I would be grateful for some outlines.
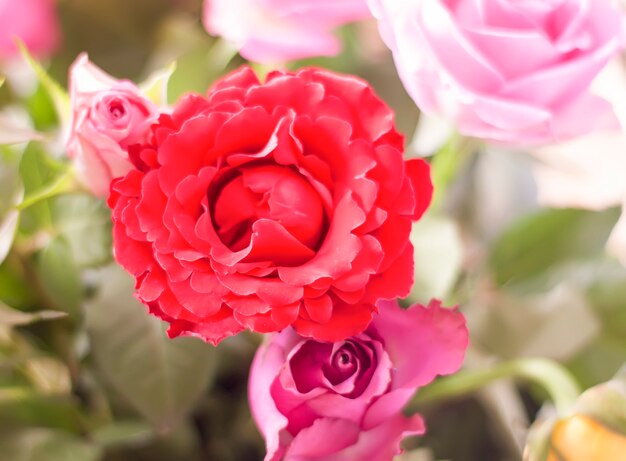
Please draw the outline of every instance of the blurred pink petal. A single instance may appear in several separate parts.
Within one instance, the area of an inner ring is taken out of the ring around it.
[[[554,207],[575,207],[599,210],[620,204],[626,194],[626,186],[622,172],[626,171],[626,136],[620,132],[601,132],[585,136],[571,141],[545,147],[533,152],[538,159],[533,168],[538,190],[538,199],[542,205]]]
[[[610,106],[590,93],[590,86],[595,77],[612,57],[618,53],[623,41],[623,18],[613,0],[586,2],[578,0],[551,2],[522,1],[518,2],[462,0],[453,1],[368,0],[368,5],[378,21],[382,37],[393,53],[398,72],[408,92],[420,108],[427,113],[444,117],[454,122],[461,133],[514,145],[532,145],[566,139],[589,132],[598,127],[609,128],[616,124]]]
[[[31,53],[37,56],[51,54],[58,48],[60,40],[60,32],[58,20],[56,13],[54,0],[0,0],[0,58],[6,58],[19,54],[14,41],[17,37],[23,42]]]
[[[336,55],[341,49],[341,45],[334,33],[335,28],[346,23],[364,19],[370,16],[364,0],[205,0],[204,6],[203,21],[206,29],[210,34],[220,36],[235,45],[242,56],[251,61],[267,63],[279,63],[313,56]]]

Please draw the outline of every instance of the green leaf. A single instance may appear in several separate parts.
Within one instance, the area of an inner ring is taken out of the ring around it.
[[[69,123],[70,112],[70,101],[67,92],[53,78],[49,76],[45,69],[32,57],[24,43],[18,40],[17,45],[25,61],[31,66],[42,86],[47,92],[55,107],[59,119],[64,127]]]
[[[608,380],[614,373],[626,360],[626,338],[610,336],[605,333],[597,338],[578,354],[566,363],[568,367],[581,383],[585,387],[589,387]]]
[[[21,430],[4,432],[0,437],[0,452],[4,459],[12,461],[96,461],[101,460],[102,450],[94,444],[84,441],[73,435],[65,432],[38,428],[32,428]]]
[[[77,402],[67,395],[49,395],[27,388],[14,387],[8,388],[0,386],[0,434],[11,428],[36,426],[62,429],[70,431],[80,431],[83,424],[83,417],[79,412]],[[0,454],[4,454],[1,448]]]
[[[519,295],[503,291],[493,294],[486,300],[487,304],[466,313],[472,320],[472,330],[473,338],[489,351],[501,357],[513,358],[539,356],[561,361],[572,358],[591,343],[601,330],[601,324],[578,284],[571,282],[562,282],[545,292]],[[576,330],[574,335],[569,333]]]
[[[442,378],[419,390],[409,408],[412,413],[414,404],[463,395],[477,390],[496,380],[508,378],[514,378],[526,380],[538,384],[547,392],[560,414],[567,414],[572,408],[580,392],[578,385],[568,371],[556,362],[541,358],[527,358],[503,362],[484,369],[463,370],[454,375]]]
[[[589,387],[610,379],[618,368],[626,361],[626,309],[624,309],[624,299],[626,299],[626,269],[615,260],[608,260],[598,264],[582,265],[576,263],[576,277],[573,281],[586,291],[586,298],[594,313],[601,322],[601,330],[599,336],[567,363],[569,367],[585,387]],[[579,329],[583,329],[587,326],[579,323],[576,329],[577,337]]]
[[[23,312],[10,307],[0,301],[0,325],[19,326],[30,324],[40,321],[54,320],[68,316],[65,312],[46,310],[31,313],[29,312]]]
[[[58,197],[51,201],[51,210],[54,229],[68,244],[71,256],[75,264],[80,268],[101,265],[112,260],[112,237],[110,212],[103,202],[88,195],[80,194],[73,194]]]
[[[22,157],[19,169],[24,188],[24,195],[27,199],[40,193],[56,180],[65,170],[66,166],[52,159],[46,155],[41,146],[35,143],[29,144]],[[20,229],[24,232],[31,233],[44,229],[49,229],[52,223],[52,219],[50,211],[49,204],[45,200],[40,202],[34,203],[26,210],[22,214]]]
[[[87,328],[91,341],[92,350],[98,367],[111,385],[121,394],[126,397],[131,405],[159,431],[167,431],[175,427],[190,410],[205,390],[214,375],[217,357],[214,347],[193,338],[168,339],[165,334],[163,322],[148,314],[147,309],[133,298],[133,280],[117,266],[111,266],[98,272],[99,288],[96,296],[86,304],[85,311]]]
[[[36,301],[36,297],[30,285],[25,279],[23,274],[15,270],[12,266],[6,262],[0,266],[0,299],[9,305],[16,308],[27,308],[32,306]]]
[[[70,245],[60,236],[50,241],[48,245],[38,254],[36,269],[39,282],[46,295],[55,307],[75,318],[78,316],[79,309],[82,298],[82,285],[79,272],[72,258]]]
[[[550,270],[563,263],[593,257],[602,253],[611,230],[618,218],[618,210],[611,210],[597,212],[569,209],[542,210],[516,223],[498,239],[494,245],[489,259],[489,263],[494,273],[496,282],[500,285],[529,282],[544,275]]]
[[[140,421],[117,421],[93,431],[90,438],[101,446],[108,448],[117,448],[121,447],[141,445],[146,443],[153,439],[156,435],[151,427],[145,423]]]
[[[49,131],[53,132],[57,130],[59,126],[59,120],[56,108],[52,99],[46,88],[40,83],[32,94],[28,96],[24,103],[25,108],[30,116],[34,127],[41,132]]]
[[[74,184],[74,176],[72,171],[68,170],[63,174],[57,177],[53,180],[32,191],[25,197],[23,201],[16,206],[16,210],[22,210],[32,206],[40,202],[66,192],[73,190]]]
[[[445,145],[432,157],[431,164],[431,175],[434,188],[434,193],[432,202],[430,206],[430,210],[436,210],[441,207],[447,191],[461,170],[478,150],[480,146],[478,140],[461,136],[455,133],[452,133]]]

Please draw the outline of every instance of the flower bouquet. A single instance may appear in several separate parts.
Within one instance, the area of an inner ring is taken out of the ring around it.
[[[626,459],[625,341],[626,225],[618,210],[626,194],[620,174],[626,164],[626,86],[624,6],[612,0],[158,0],[116,1],[28,0],[16,4],[0,0],[0,325],[0,460],[65,461],[186,460],[249,461],[506,461],[620,461]]]

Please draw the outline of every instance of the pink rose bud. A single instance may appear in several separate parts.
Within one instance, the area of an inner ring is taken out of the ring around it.
[[[592,80],[621,46],[623,17],[615,1],[611,0],[504,1],[448,0],[367,0],[371,11],[378,20],[382,36],[393,52],[398,72],[408,92],[421,109],[434,115],[441,114],[454,121],[463,134],[514,144],[531,144],[572,137],[616,122],[609,104],[588,91]]]
[[[432,381],[436,376],[454,373],[461,366],[468,343],[468,334],[464,317],[458,311],[442,308],[439,301],[431,301],[430,306],[415,305],[406,310],[400,309],[394,301],[382,301],[379,312],[365,332],[336,343],[328,343],[300,337],[291,328],[276,334],[258,350],[252,365],[249,383],[249,400],[253,416],[266,441],[267,449],[266,461],[290,460],[343,461],[389,461],[400,452],[399,443],[404,436],[423,433],[425,429],[421,416],[404,417],[401,410],[418,389]]]
[[[205,0],[203,21],[206,29],[210,34],[220,36],[236,46],[242,56],[251,61],[270,63],[289,61],[313,56],[336,55],[342,47],[333,33],[334,28],[346,23],[371,17],[365,0]]]
[[[6,58],[19,54],[14,39],[21,39],[32,54],[37,55],[49,55],[57,49],[60,39],[58,20],[56,14],[54,0],[0,0],[0,58]]]
[[[150,131],[150,126],[158,117],[158,110],[152,102],[141,95],[138,88],[128,80],[117,80],[108,75],[89,61],[86,54],[81,54],[71,67],[69,80],[72,115],[69,137],[66,144],[68,154],[73,160],[80,180],[97,196],[107,196],[111,179],[122,176],[132,168],[127,149],[130,145],[146,141]]]

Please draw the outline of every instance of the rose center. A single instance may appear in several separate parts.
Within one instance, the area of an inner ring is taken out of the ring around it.
[[[116,95],[105,95],[97,104],[97,110],[103,123],[105,123],[107,128],[112,127],[119,129],[126,128],[129,122],[129,117],[131,116],[130,107],[128,101],[123,98]]]
[[[290,168],[276,165],[257,165],[243,168],[231,179],[224,184],[215,200],[213,210],[213,221],[220,239],[235,252],[248,246],[253,232],[254,223],[262,219],[274,221],[301,243],[312,250],[316,250],[323,237],[325,225],[324,209],[320,197],[308,181],[298,173]]]
[[[126,110],[123,104],[120,100],[116,99],[109,103],[109,112],[111,115],[113,119],[119,119],[123,117],[126,113]]]
[[[355,373],[359,365],[358,353],[355,349],[354,345],[350,343],[347,343],[336,351],[333,355],[330,361],[330,366],[324,369],[325,374],[329,380],[334,385],[344,381]]]

